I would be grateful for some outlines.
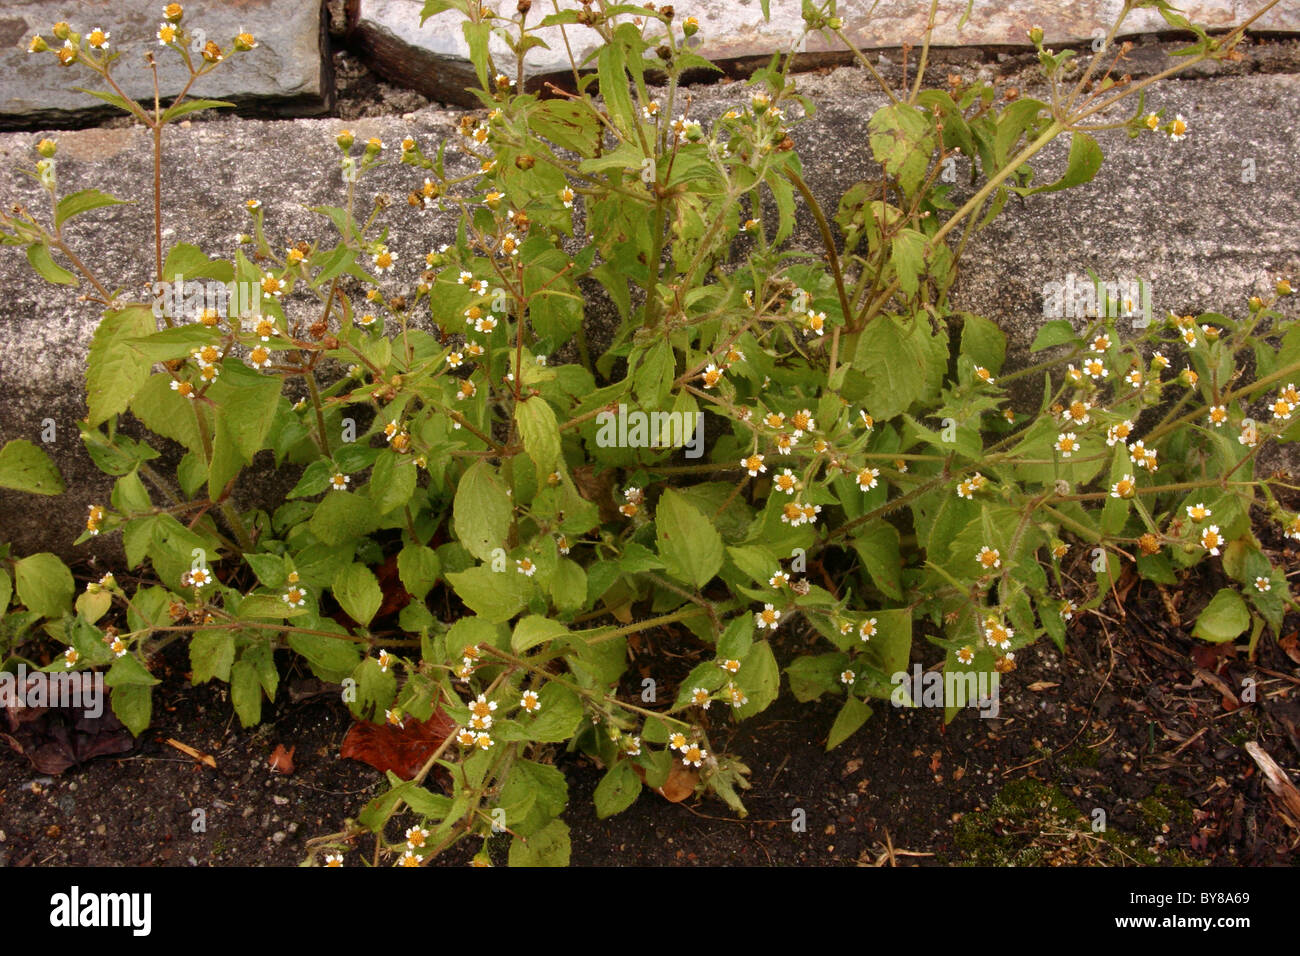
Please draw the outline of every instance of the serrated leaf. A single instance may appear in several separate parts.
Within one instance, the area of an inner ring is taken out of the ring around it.
[[[101,207],[127,203],[97,189],[86,189],[68,195],[59,200],[56,209],[55,221],[56,229],[69,219],[82,213]]]
[[[5,444],[0,451],[0,487],[48,496],[61,494],[66,488],[57,468],[44,450],[25,439],[14,439]]]
[[[87,424],[92,427],[125,410],[135,394],[148,378],[153,360],[141,355],[126,343],[156,330],[156,320],[149,308],[140,306],[117,312],[107,312],[92,337],[86,371],[88,413]]]
[[[466,549],[480,560],[491,560],[494,551],[505,547],[513,509],[504,487],[493,468],[479,460],[468,468],[457,485],[453,506],[453,523],[456,536]]]
[[[45,617],[58,618],[71,609],[75,586],[72,574],[62,560],[52,553],[42,552],[21,559],[15,563],[15,585],[19,600],[31,611]]]
[[[665,561],[672,576],[699,589],[711,580],[721,568],[724,558],[724,545],[721,537],[707,516],[683,495],[670,487],[662,495],[656,509],[655,519],[657,544],[660,555]]]
[[[373,573],[364,564],[352,563],[340,570],[335,577],[332,588],[335,597],[345,612],[355,621],[363,627],[370,623],[383,601],[383,593]]]
[[[624,760],[613,765],[606,773],[596,787],[593,797],[598,819],[603,819],[624,811],[635,802],[642,788],[641,780],[630,761]]]
[[[33,243],[27,247],[27,257],[34,270],[43,278],[52,283],[62,285],[78,285],[78,280],[75,274],[56,264],[53,259],[49,247],[43,243]]]

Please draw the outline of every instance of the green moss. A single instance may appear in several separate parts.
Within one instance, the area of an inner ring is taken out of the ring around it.
[[[1199,865],[1197,861],[1178,850],[1152,851],[1147,840],[1109,826],[1100,832],[1093,830],[1092,818],[1080,810],[1057,786],[1028,778],[1006,784],[986,810],[964,815],[954,827],[954,842],[959,853],[956,859],[941,861],[970,866],[1108,865],[1179,866]],[[1158,831],[1163,822],[1191,820],[1191,806],[1176,791],[1163,785],[1138,807],[1146,821],[1160,819],[1152,827]]]
[[[1096,768],[1100,760],[1100,748],[1090,748],[1081,745],[1077,745],[1057,758],[1059,765],[1064,768],[1085,767]]]
[[[1163,826],[1177,823],[1186,824],[1194,820],[1193,807],[1175,788],[1167,784],[1159,784],[1152,795],[1138,802],[1137,808],[1145,823],[1154,830],[1160,831]]]

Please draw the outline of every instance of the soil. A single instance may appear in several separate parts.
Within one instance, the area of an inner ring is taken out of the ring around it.
[[[573,865],[855,865],[1050,864],[1277,865],[1292,861],[1300,833],[1270,795],[1243,744],[1256,740],[1294,779],[1300,766],[1300,653],[1294,649],[1298,616],[1284,622],[1285,647],[1269,634],[1261,638],[1252,663],[1240,644],[1210,648],[1170,622],[1169,606],[1187,623],[1222,582],[1210,565],[1200,565],[1180,588],[1165,592],[1137,580],[1093,614],[1076,616],[1063,655],[1047,640],[1017,652],[1018,671],[1003,678],[999,715],[990,720],[967,708],[945,727],[941,711],[896,709],[883,702],[862,729],[830,754],[822,749],[837,703],[799,704],[787,695],[750,722],[728,725],[714,708],[713,747],[736,755],[752,769],[743,820],[715,799],[672,804],[649,791],[621,815],[597,821],[591,797],[602,771],[584,757],[558,755],[571,789],[565,817],[573,833]],[[352,720],[336,693],[290,698],[313,682],[294,657],[281,656],[282,688],[257,729],[241,730],[222,685],[189,686],[185,650],[177,643],[155,658],[154,723],[125,758],[101,757],[54,777],[42,776],[15,752],[0,752],[0,865],[295,865],[306,859],[306,840],[340,830],[383,785],[380,772],[337,754]],[[633,646],[633,669],[680,654],[685,667],[698,644],[687,635],[660,628]],[[775,642],[782,665],[814,640],[792,627]],[[277,745],[294,749],[292,774],[272,772],[269,760]],[[1255,701],[1227,709],[1223,688],[1242,696],[1245,677],[1255,678]],[[444,865],[464,864],[478,847],[463,843],[438,861]],[[1300,554],[1279,550],[1270,556],[1293,574],[1300,574]],[[208,767],[171,746],[169,738],[214,758]],[[501,863],[507,846],[495,838],[488,850]],[[938,656],[918,639],[914,660]],[[346,863],[357,864],[373,846],[359,846]]]

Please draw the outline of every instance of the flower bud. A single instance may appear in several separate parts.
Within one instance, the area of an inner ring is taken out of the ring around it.
[[[32,38],[28,46],[28,53],[39,53],[48,51],[50,48],[46,42],[41,36],[37,35]]]
[[[163,14],[165,19],[173,24],[181,22],[183,14],[183,9],[180,3],[168,3],[164,9]]]
[[[1292,294],[1292,287],[1288,278],[1280,278],[1276,284],[1276,293],[1280,296],[1288,296]]]
[[[53,25],[52,32],[56,38],[64,41],[68,40],[71,34],[71,29],[65,21],[60,21]]]
[[[1030,41],[1037,47],[1041,47],[1044,37],[1044,33],[1041,26],[1035,25],[1029,29],[1028,34]]]
[[[690,16],[683,21],[682,26],[684,36],[689,38],[697,33],[699,29],[699,23],[696,17]]]
[[[57,149],[57,143],[52,139],[44,138],[37,144],[36,149],[41,156],[47,158],[51,158],[55,156]]]
[[[350,130],[345,129],[338,134],[336,138],[336,142],[340,149],[346,151],[350,150],[355,141],[353,134]]]

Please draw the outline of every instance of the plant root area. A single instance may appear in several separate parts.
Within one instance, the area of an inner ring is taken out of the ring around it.
[[[690,797],[675,803],[649,789],[624,813],[598,821],[590,798],[604,771],[582,755],[558,753],[555,761],[568,777],[573,866],[1286,865],[1300,846],[1300,819],[1246,748],[1257,744],[1293,781],[1300,777],[1300,616],[1287,615],[1281,638],[1264,633],[1251,660],[1244,641],[1213,646],[1189,637],[1197,613],[1222,582],[1217,566],[1201,563],[1175,588],[1161,588],[1127,575],[1097,611],[1076,614],[1063,654],[1047,639],[1017,652],[1017,671],[1003,677],[999,713],[992,719],[966,707],[945,727],[941,708],[901,709],[879,700],[864,727],[829,754],[823,747],[839,701],[799,704],[786,691],[774,706],[743,724],[733,724],[721,703],[707,713],[713,748],[735,755],[752,770],[742,819],[718,799]],[[177,643],[155,657],[154,722],[127,753],[96,757],[56,775],[40,773],[27,758],[0,744],[0,865],[212,866],[297,865],[307,857],[307,840],[340,831],[385,784],[381,772],[338,754],[353,720],[336,690],[322,688],[292,655],[280,655],[281,687],[258,727],[244,731],[233,714],[224,684],[189,685],[186,649]],[[642,674],[655,673],[662,700],[677,692],[671,684],[712,651],[687,632],[661,628],[633,639],[623,694],[636,701]],[[781,666],[817,643],[810,630],[795,625],[773,638]],[[480,845],[478,836],[453,846],[434,865],[465,865]],[[345,853],[345,866],[373,860],[376,838],[367,835]],[[1274,539],[1270,557],[1290,574],[1300,574],[1300,557]],[[487,842],[492,860],[504,864],[509,835]],[[913,658],[923,664],[939,654],[918,636]],[[390,821],[393,840],[415,819],[407,813]]]

